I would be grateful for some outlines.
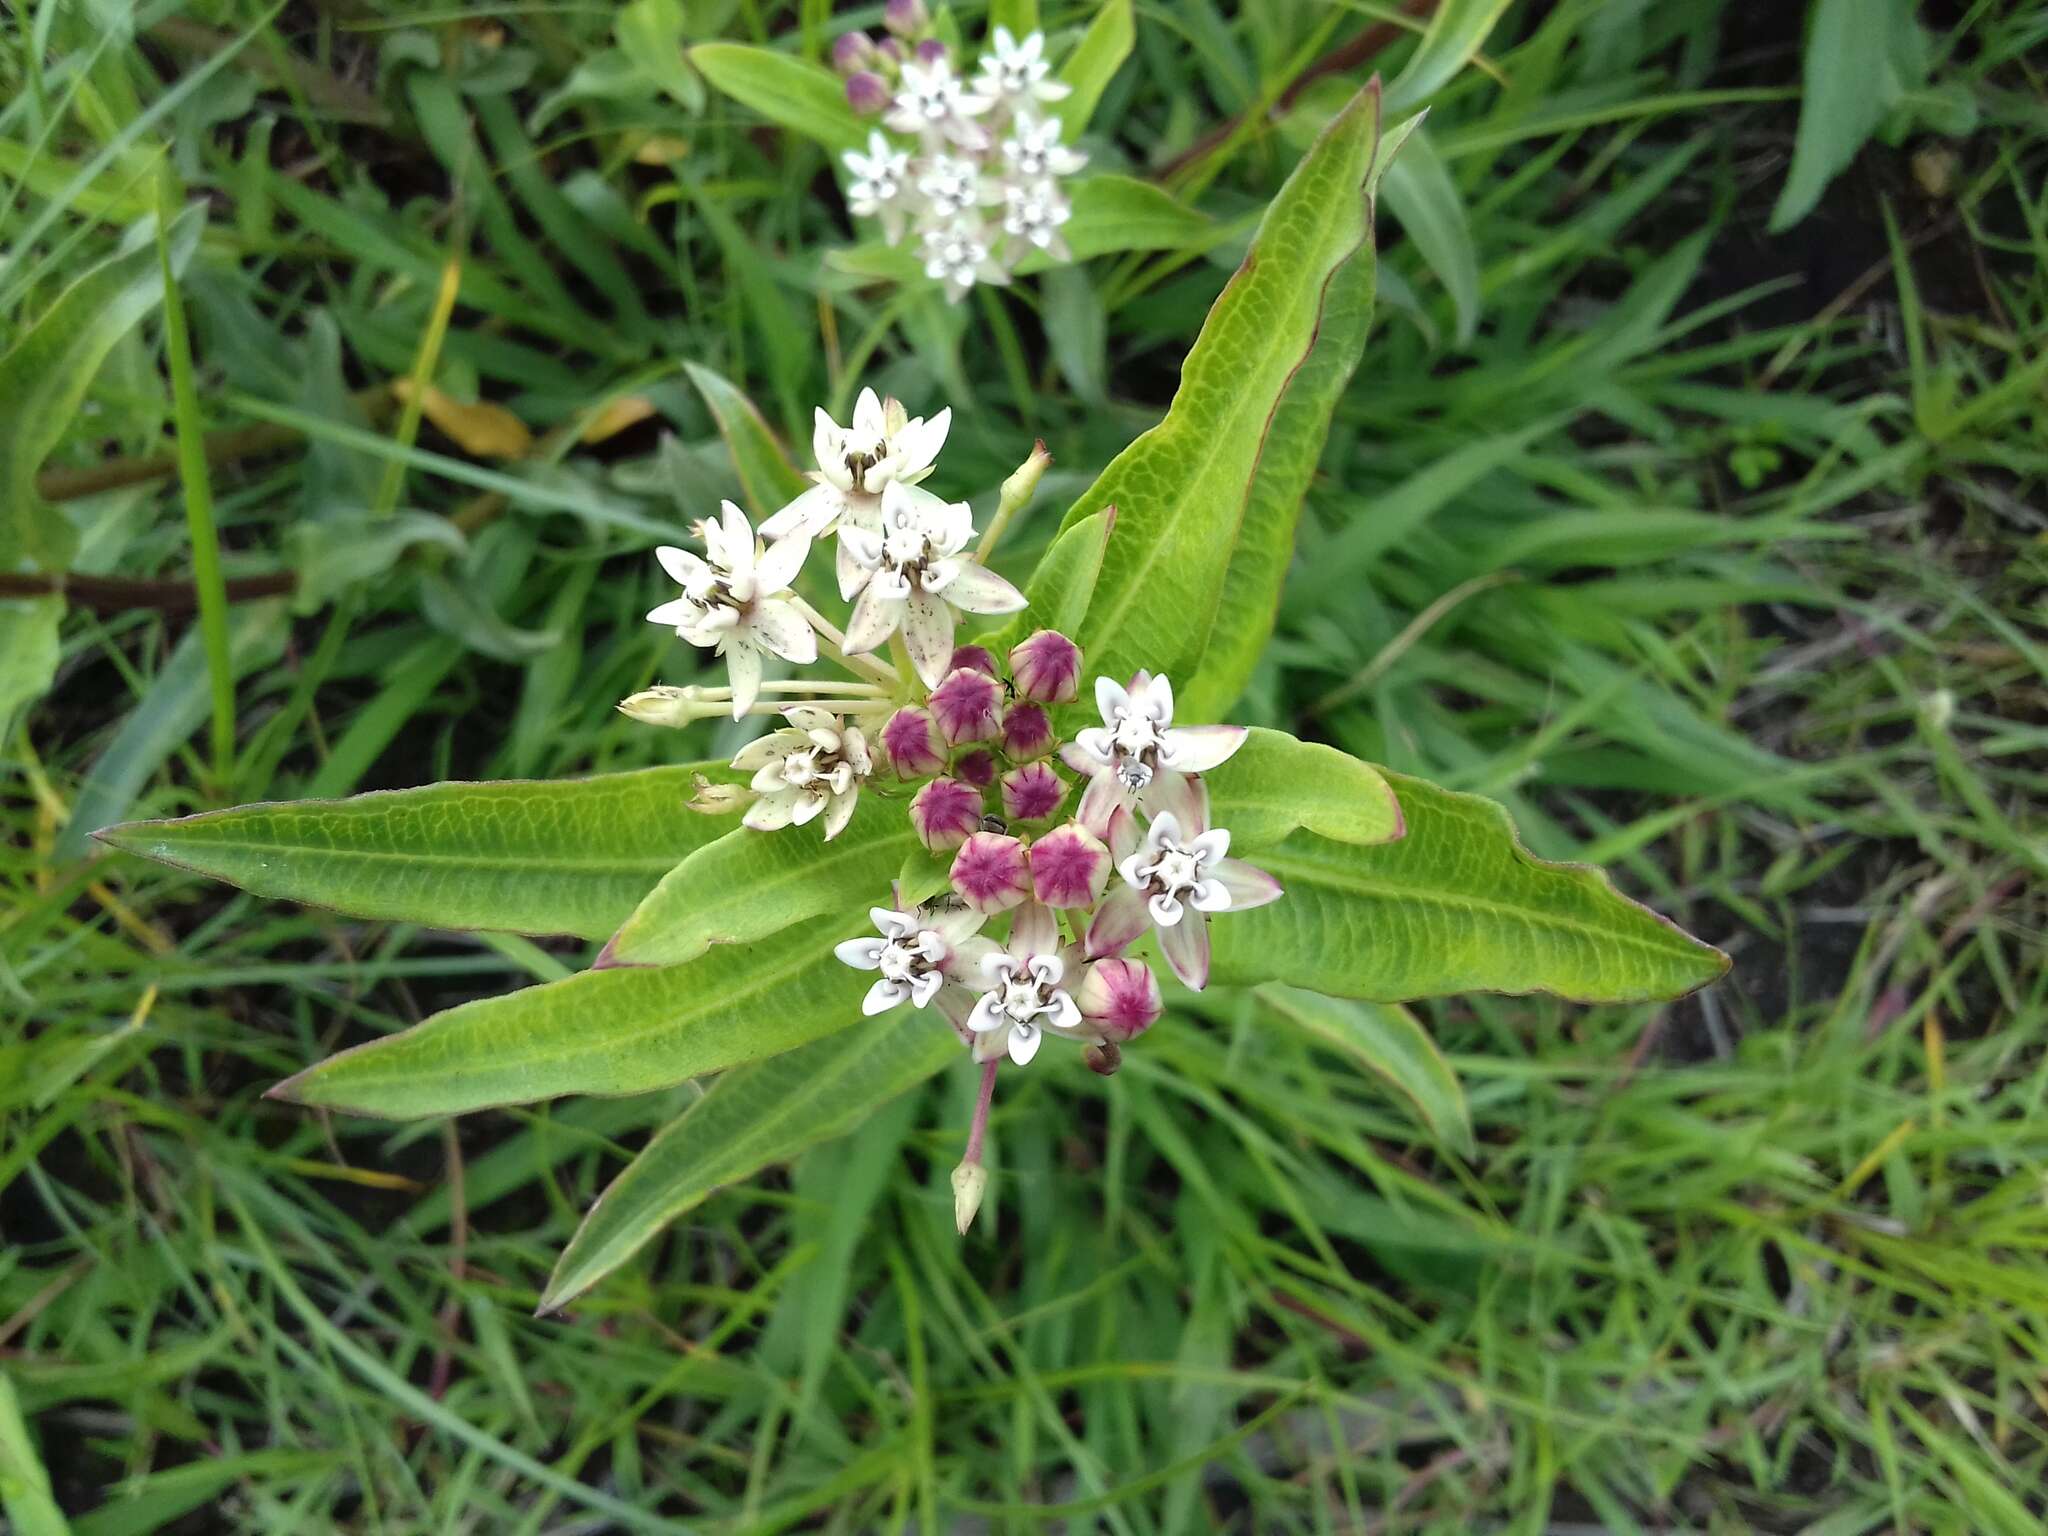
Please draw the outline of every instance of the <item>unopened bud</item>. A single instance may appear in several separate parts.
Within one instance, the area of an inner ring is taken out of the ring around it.
[[[1002,687],[990,673],[962,665],[947,675],[932,692],[929,699],[929,708],[944,740],[953,745],[990,741],[1001,735]]]
[[[919,62],[926,65],[945,60],[949,57],[950,51],[944,42],[935,38],[929,38],[918,43],[915,50],[916,56]]]
[[[939,772],[945,764],[945,744],[931,713],[915,706],[904,706],[893,713],[883,726],[880,737],[883,756],[898,775],[905,778],[918,778]]]
[[[871,67],[879,56],[873,42],[864,31],[854,30],[842,34],[834,40],[831,51],[833,67],[845,77]]]
[[[955,779],[939,778],[928,782],[911,801],[912,827],[926,848],[936,851],[960,848],[980,827],[983,810],[983,797],[980,791]]]
[[[967,783],[981,789],[985,789],[996,781],[998,769],[996,759],[992,753],[984,749],[977,749],[963,754],[954,762],[952,770],[955,776]]]
[[[708,701],[702,690],[694,686],[682,687],[658,685],[635,694],[620,702],[617,708],[632,719],[652,725],[680,728],[701,720],[725,714],[730,706],[726,700]]]
[[[1036,441],[1031,452],[1013,473],[1001,483],[998,516],[1018,510],[1031,499],[1043,474],[1053,460],[1042,439]]]
[[[1044,709],[1037,704],[1020,702],[1009,707],[1003,716],[1001,742],[1004,753],[1012,762],[1022,762],[1041,757],[1050,752],[1055,740],[1051,723]]]
[[[729,814],[747,807],[756,797],[755,793],[745,786],[715,782],[700,773],[693,777],[694,794],[687,804],[687,809],[701,814],[714,815]]]
[[[948,672],[964,668],[978,671],[993,677],[998,676],[998,666],[993,653],[983,646],[971,643],[956,647],[948,663]]]
[[[964,1162],[953,1170],[951,1180],[954,1196],[956,1231],[963,1237],[972,1225],[985,1194],[988,1182],[988,1173],[985,1165],[979,1162]]]
[[[1084,1052],[1084,1062],[1090,1070],[1104,1077],[1112,1076],[1121,1066],[1121,1049],[1115,1042],[1103,1041],[1088,1046]]]
[[[974,911],[991,915],[1012,909],[1032,895],[1033,881],[1025,844],[1018,838],[989,832],[976,832],[965,841],[951,866],[950,877],[954,890]]]
[[[872,71],[863,70],[852,74],[846,81],[844,92],[848,105],[857,115],[872,116],[884,111],[892,97],[887,82],[878,74]]]
[[[1033,633],[1011,650],[1009,661],[1018,696],[1025,701],[1048,703],[1070,702],[1078,697],[1083,656],[1080,648],[1068,637],[1056,631],[1043,629]]]
[[[884,10],[884,24],[890,32],[900,37],[910,37],[922,31],[929,25],[930,17],[923,0],[887,0]]]

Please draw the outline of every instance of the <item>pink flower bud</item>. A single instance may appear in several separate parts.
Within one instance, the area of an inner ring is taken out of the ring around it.
[[[1033,886],[1037,899],[1048,908],[1090,908],[1102,895],[1113,867],[1106,844],[1075,822],[1060,826],[1032,844],[1029,856]]]
[[[916,56],[920,63],[929,64],[947,59],[949,55],[949,50],[944,42],[935,38],[920,41],[915,48]]]
[[[994,677],[999,674],[995,657],[987,648],[973,643],[956,647],[949,661],[948,672],[965,667]]]
[[[894,772],[904,778],[922,777],[942,771],[945,764],[945,744],[931,715],[922,708],[907,706],[897,710],[884,724],[880,737],[883,755]]]
[[[975,910],[991,915],[1015,907],[1031,895],[1032,881],[1024,843],[1017,838],[989,832],[975,832],[960,849],[950,870],[954,890]]]
[[[1019,762],[1043,756],[1050,751],[1054,741],[1051,723],[1043,708],[1035,704],[1014,704],[1005,712],[1002,723],[1002,748],[1011,760]]]
[[[926,784],[911,801],[911,818],[914,829],[925,846],[935,852],[960,847],[980,829],[984,803],[979,791],[954,779],[938,778]]]
[[[1068,787],[1049,763],[1039,760],[1013,769],[1002,777],[1001,792],[1005,815],[1013,822],[1042,821],[1054,816],[1065,799]]]
[[[852,74],[846,81],[844,93],[849,107],[857,114],[867,116],[878,114],[886,108],[891,98],[889,86],[881,76],[871,71],[863,71]]]
[[[952,768],[955,776],[980,789],[986,789],[997,777],[997,764],[992,752],[979,749],[961,755]]]
[[[1000,710],[1002,699],[1001,685],[989,674],[965,666],[949,672],[930,695],[929,707],[944,740],[953,745],[994,740],[1001,732]]]
[[[884,24],[892,33],[906,37],[923,30],[929,23],[929,15],[923,0],[887,0],[884,10]]]
[[[850,76],[871,66],[878,56],[872,40],[863,31],[853,30],[842,34],[834,41],[831,52],[833,67],[843,75]]]
[[[1161,1014],[1163,1007],[1158,979],[1144,962],[1128,957],[1102,959],[1089,966],[1071,994],[1087,1022],[1100,1031],[1107,1042],[1127,1041],[1149,1028]]]
[[[1038,630],[1013,648],[1008,658],[1019,698],[1029,701],[1057,703],[1074,700],[1078,695],[1082,656],[1080,648],[1069,638],[1053,630]]]
[[[887,66],[900,66],[905,56],[905,51],[900,41],[895,36],[884,36],[877,41],[877,51]]]

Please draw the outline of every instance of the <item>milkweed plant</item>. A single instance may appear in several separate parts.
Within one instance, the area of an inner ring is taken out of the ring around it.
[[[1004,570],[1003,534],[1030,504],[1049,459],[1041,443],[998,488],[957,485],[943,457],[957,408],[926,411],[862,388],[845,420],[816,411],[808,475],[781,477],[789,494],[704,509],[687,537],[653,551],[667,592],[646,615],[673,647],[722,661],[722,682],[647,688],[619,706],[637,722],[683,730],[715,717],[762,725],[736,756],[561,782],[442,784],[333,801],[251,806],[105,830],[106,842],[272,895],[417,924],[579,935],[602,945],[583,973],[458,1007],[309,1067],[272,1094],[305,1105],[391,1118],[442,1115],[569,1095],[647,1092],[716,1073],[710,1088],[643,1149],[587,1214],[541,1300],[551,1310],[585,1291],[710,1192],[854,1126],[874,1105],[967,1058],[973,1097],[952,1193],[964,1235],[986,1192],[990,1104],[1006,1074],[1110,1073],[1155,1030],[1198,1027],[1186,1002],[1207,989],[1255,987],[1388,1001],[1481,990],[1603,1002],[1675,998],[1723,974],[1726,957],[1623,896],[1596,870],[1532,857],[1499,806],[1280,732],[1225,722],[1272,630],[1303,497],[1336,402],[1363,356],[1372,309],[1374,187],[1408,124],[1382,135],[1376,82],[1338,113],[1282,188],[1184,360],[1172,406],[1068,508],[1032,574]],[[1049,96],[1035,42],[1002,36],[971,85],[900,49],[893,122],[950,90],[956,109],[925,153],[986,152],[995,128],[960,102],[1003,99],[1020,134]],[[994,489],[979,526],[966,491]]]

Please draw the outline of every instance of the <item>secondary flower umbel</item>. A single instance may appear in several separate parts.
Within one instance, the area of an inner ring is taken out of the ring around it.
[[[743,718],[760,692],[763,651],[802,665],[817,658],[816,635],[800,608],[790,601],[788,591],[808,552],[810,539],[798,535],[761,548],[745,515],[732,501],[721,502],[722,520],[698,523],[696,530],[707,548],[704,558],[674,546],[660,546],[655,553],[664,570],[683,587],[683,595],[648,612],[649,621],[671,626],[680,637],[697,646],[711,648],[726,659],[732,686],[732,718]]]
[[[835,955],[846,965],[881,973],[864,998],[862,1012],[871,1017],[908,1001],[921,1010],[931,1004],[948,983],[979,985],[983,961],[998,952],[992,941],[975,937],[984,920],[981,915],[964,908],[945,909],[923,906],[908,912],[882,907],[870,909],[870,916],[882,937],[850,939],[836,946]]]

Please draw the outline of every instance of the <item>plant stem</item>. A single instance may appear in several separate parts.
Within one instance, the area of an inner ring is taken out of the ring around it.
[[[963,1164],[972,1165],[981,1163],[984,1140],[1000,1059],[984,1062],[978,1094]]]
[[[177,455],[193,555],[194,586],[211,690],[211,739],[213,775],[217,789],[224,793],[232,783],[235,747],[234,681],[228,631],[227,590],[223,575],[190,344],[182,302],[170,256],[168,230],[173,211],[167,176],[158,189],[157,245],[164,288],[164,324],[167,364],[172,386]]]
[[[866,681],[893,689],[899,680],[896,675],[880,663],[866,656],[850,656],[845,650],[845,635],[802,598],[791,592],[786,599],[803,615],[820,637],[820,651],[831,661]]]

